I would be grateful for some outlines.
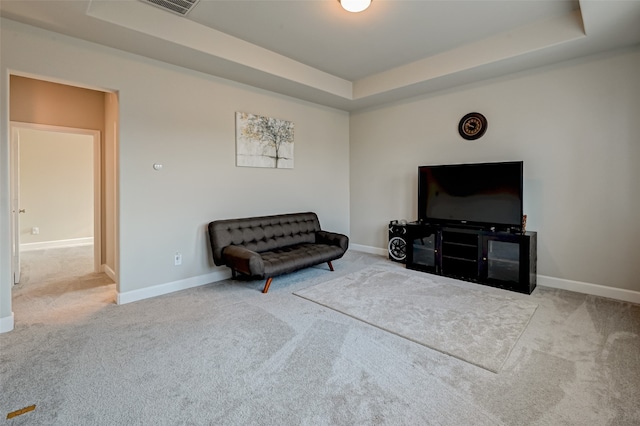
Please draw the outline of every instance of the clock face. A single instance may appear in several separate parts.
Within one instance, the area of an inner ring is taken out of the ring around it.
[[[480,138],[485,132],[487,128],[487,120],[483,115],[479,113],[474,112],[466,115],[460,120],[458,128],[460,135],[464,138],[468,140],[474,140]]]

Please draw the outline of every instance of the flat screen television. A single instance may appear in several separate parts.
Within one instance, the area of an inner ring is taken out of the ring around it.
[[[420,166],[418,185],[418,220],[423,223],[446,225],[457,225],[504,230],[521,231],[523,212],[523,162],[519,161],[486,163]]]

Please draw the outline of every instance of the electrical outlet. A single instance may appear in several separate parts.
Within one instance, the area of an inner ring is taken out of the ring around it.
[[[182,255],[180,252],[176,252],[175,254],[174,261],[175,266],[181,265],[182,263]]]
[[[32,227],[31,234],[34,235],[38,235],[39,233],[39,228],[37,227]]]

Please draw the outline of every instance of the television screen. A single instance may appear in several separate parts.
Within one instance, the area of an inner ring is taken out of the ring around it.
[[[522,225],[523,205],[523,161],[510,162],[424,166],[419,167],[418,196],[418,219],[422,222],[438,224],[456,224],[493,227],[514,227],[520,229]]]

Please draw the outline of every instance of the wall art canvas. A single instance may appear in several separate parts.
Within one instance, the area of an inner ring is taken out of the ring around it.
[[[289,121],[241,112],[236,112],[236,165],[247,167],[260,167],[293,169],[294,160],[294,123]]]

